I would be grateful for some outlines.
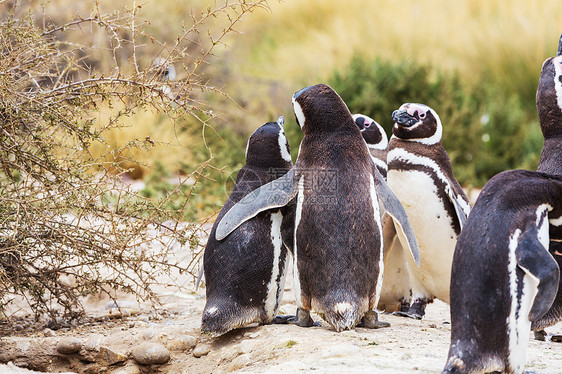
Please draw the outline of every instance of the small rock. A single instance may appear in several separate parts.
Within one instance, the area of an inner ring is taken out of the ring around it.
[[[253,342],[249,340],[244,340],[240,342],[238,348],[239,353],[244,354],[251,352],[254,346],[254,342]]]
[[[208,354],[211,350],[211,347],[203,344],[204,345],[197,345],[193,350],[193,355],[198,358]]]
[[[252,339],[256,338],[261,334],[258,332],[247,332],[249,333],[245,333],[244,336],[245,337]]]
[[[169,361],[170,357],[170,352],[162,345],[158,343],[145,342],[140,344],[140,345],[133,349],[132,354],[134,360],[138,363],[142,365],[159,364],[163,364]]]
[[[155,334],[153,330],[151,329],[146,329],[142,334],[143,339],[148,340],[152,339],[153,338]]]
[[[45,328],[43,331],[43,335],[46,337],[52,337],[56,336],[56,333],[52,330],[48,328]]]
[[[63,354],[70,354],[78,352],[82,348],[83,344],[82,340],[80,338],[72,337],[68,337],[60,340],[57,345],[57,352]]]
[[[84,345],[84,349],[88,351],[99,351],[103,337],[100,335],[95,335],[93,336],[92,336],[86,341]]]
[[[196,344],[196,338],[195,338],[191,336],[185,336],[187,337],[182,337],[171,341],[167,344],[167,348],[171,351],[185,351],[193,348]]]
[[[228,371],[230,372],[241,369],[242,368],[250,363],[251,358],[249,354],[242,354],[234,359],[229,366]]]
[[[147,323],[143,321],[134,321],[133,323],[133,327],[136,328],[142,328],[147,326]]]
[[[437,328],[437,325],[433,323],[432,323],[428,325],[430,326],[428,327],[433,328]]]

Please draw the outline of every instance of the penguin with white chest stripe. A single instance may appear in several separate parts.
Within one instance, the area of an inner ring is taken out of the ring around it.
[[[536,104],[541,128],[545,141],[537,171],[557,175],[562,175],[562,34],[559,40],[557,55],[547,59],[543,64],[536,96]],[[535,335],[536,339],[544,340],[545,332],[541,330],[562,321],[562,279],[561,277],[557,296],[550,310],[541,318],[533,322],[532,329],[536,331]],[[562,268],[562,242],[551,240],[548,248],[558,264]],[[562,228],[562,220],[557,226]]]
[[[315,310],[338,331],[351,329],[360,322],[362,326],[372,328],[383,327],[389,325],[379,322],[375,310],[382,280],[382,250],[380,210],[384,209],[396,222],[414,258],[419,261],[417,245],[413,231],[404,210],[375,167],[348,108],[336,92],[324,83],[299,90],[292,98],[295,115],[304,135],[295,167],[285,176],[253,192],[247,204],[240,203],[235,205],[220,222],[216,234],[218,241],[227,236],[242,222],[263,210],[286,205],[296,199],[293,251],[294,257],[294,277],[297,308],[296,324],[305,327],[313,325],[309,311]],[[271,189],[275,191],[277,198],[272,203],[268,193]]]
[[[523,373],[525,368],[525,354],[528,343],[531,324],[547,312],[556,295],[560,273],[558,265],[548,250],[549,239],[562,240],[562,233],[551,226],[562,219],[562,177],[525,170],[513,170],[498,174],[489,181],[481,192],[457,243],[452,268],[450,297],[451,327],[451,343],[447,362],[443,373],[486,373],[496,371],[504,373]]]
[[[214,239],[218,223],[231,207],[252,191],[286,173],[292,166],[288,143],[283,130],[283,116],[278,121],[264,124],[253,133],[248,141],[246,156],[246,165],[239,171],[233,191],[221,211],[211,231],[204,253],[204,270],[206,281],[206,295],[207,299],[202,318],[202,332],[215,337],[237,328],[243,327],[255,322],[265,324],[272,322],[281,302],[287,266],[289,259],[289,251],[285,243],[290,242],[293,224],[291,206],[262,212],[241,225],[227,238],[221,241]],[[288,240],[283,240],[289,232]]]
[[[386,180],[388,167],[387,166],[387,156],[388,138],[382,126],[371,118],[362,114],[353,114],[353,118],[360,131],[367,145],[371,158],[384,179]]]
[[[451,266],[456,241],[470,210],[468,198],[454,177],[449,157],[441,144],[442,128],[439,116],[434,110],[423,104],[408,103],[403,105],[391,115],[395,123],[392,130],[393,134],[389,143],[388,162],[388,184],[403,205],[411,221],[420,248],[421,264],[419,268],[413,265],[408,255],[404,257],[408,274],[409,292],[403,296],[404,301],[411,303],[408,309],[397,314],[420,319],[425,313],[425,305],[436,297],[445,302],[449,302],[449,289]],[[389,251],[400,250],[400,246],[396,245]],[[399,241],[404,246],[403,238],[398,234]],[[400,272],[393,275],[401,278]]]

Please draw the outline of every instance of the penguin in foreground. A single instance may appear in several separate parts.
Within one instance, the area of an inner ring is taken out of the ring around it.
[[[531,324],[547,312],[556,295],[561,270],[548,250],[549,239],[562,240],[562,233],[559,229],[562,222],[562,177],[532,171],[514,170],[500,173],[490,180],[480,194],[457,243],[453,262],[450,294],[451,330],[451,344],[444,373],[486,373],[496,371],[504,373],[523,373]]]
[[[468,198],[454,177],[449,156],[441,144],[442,126],[439,116],[434,110],[423,104],[405,103],[391,115],[395,123],[392,130],[393,134],[389,143],[388,162],[388,184],[403,205],[411,221],[420,248],[421,264],[418,268],[408,256],[404,255],[408,275],[407,279],[403,277],[403,272],[393,272],[386,283],[394,288],[386,290],[383,284],[383,298],[395,297],[398,291],[405,292],[395,303],[402,302],[404,307],[396,314],[421,319],[425,313],[426,304],[436,298],[449,303],[449,289],[452,260],[456,241],[470,210]],[[403,238],[398,234],[399,243],[393,245],[388,256],[398,256],[392,251],[400,251],[404,244]],[[409,281],[409,288],[404,283]]]
[[[246,153],[246,165],[239,171],[233,191],[221,211],[211,231],[204,253],[204,270],[206,281],[206,304],[203,311],[201,331],[213,337],[219,336],[231,330],[255,323],[268,324],[274,319],[282,298],[287,267],[289,259],[289,251],[283,240],[287,232],[292,233],[293,222],[290,207],[264,211],[240,225],[237,230],[222,241],[216,241],[215,236],[218,223],[228,210],[250,192],[288,172],[292,166],[288,144],[283,128],[283,116],[278,121],[264,124],[253,133],[248,141]]]
[[[543,64],[536,96],[536,104],[541,128],[545,141],[537,171],[557,175],[562,175],[562,34],[558,46],[558,50],[555,57],[548,58]],[[546,333],[543,329],[562,321],[562,279],[561,277],[557,296],[550,310],[541,318],[533,322],[532,328],[535,332],[535,339],[544,340]],[[562,241],[550,241],[549,250],[562,269]]]
[[[260,188],[248,196],[248,203],[238,202],[219,222],[216,234],[218,241],[225,237],[243,222],[264,210],[287,205],[296,199],[293,249],[294,267],[294,279],[297,309],[296,324],[305,327],[313,326],[314,322],[310,316],[310,311],[314,310],[320,315],[337,331],[355,328],[356,324],[369,328],[387,327],[389,323],[379,322],[375,310],[380,292],[383,270],[380,212],[383,208],[395,221],[415,262],[419,260],[419,253],[411,225],[401,204],[389,188],[373,163],[364,141],[346,105],[337,93],[327,85],[319,84],[301,90],[294,94],[292,101],[296,119],[304,134],[295,167],[282,178]]]
[[[382,126],[371,118],[362,114],[353,114],[353,118],[363,137],[367,145],[372,160],[383,177],[386,181],[387,173],[387,156],[388,138]]]

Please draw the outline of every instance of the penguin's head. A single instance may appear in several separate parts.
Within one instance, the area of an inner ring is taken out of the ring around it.
[[[440,143],[442,135],[442,127],[440,119],[436,112],[432,109],[424,104],[410,103],[406,103],[392,113],[392,118],[395,123],[392,130],[394,136],[403,140],[414,141],[429,145]]]
[[[371,118],[365,115],[361,114],[353,114],[352,118],[359,129],[365,141],[370,148],[381,149],[386,149],[388,145],[388,139],[386,134],[382,126]]]
[[[349,129],[352,131],[357,131],[350,112],[346,105],[339,95],[329,86],[325,84],[319,84],[302,89],[294,94],[292,99],[293,107],[296,119],[302,130],[305,135],[320,132],[328,132],[345,129]]]
[[[542,66],[541,73],[536,95],[536,103],[541,129],[545,138],[550,138],[562,135],[562,35],[561,35],[556,56],[546,59]]]
[[[258,128],[249,138],[246,148],[246,164],[260,167],[285,168],[290,168],[292,164],[289,145],[285,135],[283,125],[285,119],[281,116],[276,122],[268,122]]]

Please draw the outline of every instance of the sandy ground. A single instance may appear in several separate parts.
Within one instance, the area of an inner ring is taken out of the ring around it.
[[[82,338],[85,342],[97,340],[114,351],[127,355],[133,348],[146,341],[158,342],[169,347],[182,338],[193,337],[198,340],[195,348],[171,350],[171,360],[165,365],[137,366],[131,358],[125,364],[110,366],[108,372],[125,374],[154,372],[167,373],[288,373],[303,372],[326,373],[440,373],[446,361],[450,336],[450,318],[448,305],[438,301],[428,306],[426,317],[420,321],[384,314],[379,319],[392,323],[390,328],[374,330],[360,328],[339,333],[331,329],[326,322],[321,327],[301,328],[294,325],[271,325],[246,328],[231,332],[217,339],[211,339],[199,333],[201,314],[205,303],[204,290],[192,293],[181,293],[163,288],[160,292],[163,305],[157,312],[131,307],[132,316],[119,319],[108,319],[104,322],[79,326],[73,329],[56,331],[53,336],[45,337],[45,332],[21,333],[15,336],[1,338],[0,343],[15,343],[21,345],[31,341],[43,347],[54,347],[61,338],[70,336]],[[562,343],[551,342],[548,336],[546,342],[531,340],[527,353],[527,373],[562,373]],[[92,367],[87,371],[76,361],[68,363],[55,362],[46,369],[53,372],[71,371],[76,372],[101,372]],[[288,279],[281,313],[294,313],[295,305],[291,279]],[[107,312],[106,301],[100,300],[89,307],[92,314]],[[547,330],[549,334],[562,334],[562,323]],[[193,355],[194,350],[210,351],[199,359]],[[0,365],[0,373],[11,373],[7,367]],[[320,321],[319,317],[313,314],[315,320]]]

